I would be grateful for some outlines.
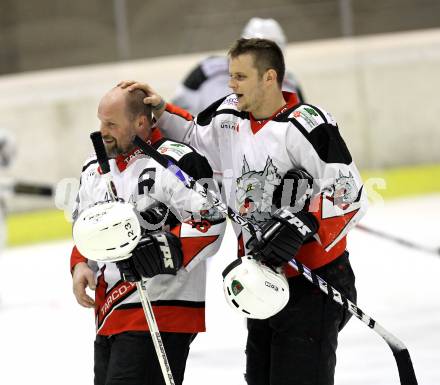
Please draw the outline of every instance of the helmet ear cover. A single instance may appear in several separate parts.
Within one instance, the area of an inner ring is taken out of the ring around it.
[[[261,319],[266,319],[276,314],[285,307],[289,299],[289,286],[284,274],[276,271],[256,260],[252,256],[248,255],[234,261],[226,267],[222,274],[223,276],[223,287],[226,300],[233,310],[237,313],[248,318]]]

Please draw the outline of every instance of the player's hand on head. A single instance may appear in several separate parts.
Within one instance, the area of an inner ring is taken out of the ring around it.
[[[92,290],[96,288],[94,272],[90,268],[85,262],[81,262],[76,264],[73,271],[72,282],[73,280],[73,292],[78,303],[82,306],[87,308],[91,308],[95,306],[95,302],[86,292],[87,287]]]
[[[132,252],[130,258],[117,262],[117,265],[124,279],[133,282],[139,281],[141,277],[150,278],[160,274],[167,274],[176,275],[177,271],[181,268],[183,261],[183,256],[180,239],[170,232],[164,231],[158,231],[145,234],[136,247]]]
[[[136,81],[132,80],[124,80],[120,81],[117,85],[117,87],[120,87],[124,89],[125,88],[127,88],[136,83],[137,83]]]
[[[152,87],[145,83],[138,82],[131,80],[125,80],[120,82],[119,82],[117,86],[126,89],[130,92],[136,89],[139,89],[145,92],[148,96],[143,99],[144,104],[149,104],[155,109],[160,109],[160,106],[164,105],[164,100]]]
[[[248,247],[252,248],[252,254],[257,258],[273,266],[279,266],[295,257],[303,243],[315,234],[318,228],[318,223],[311,213],[300,211],[296,213],[289,207],[277,209],[270,220],[266,221],[262,227],[261,239],[259,241],[253,236],[248,243]]]

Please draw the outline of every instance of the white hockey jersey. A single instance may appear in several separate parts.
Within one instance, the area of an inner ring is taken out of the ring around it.
[[[287,104],[267,120],[255,120],[250,113],[236,110],[237,101],[234,94],[219,100],[192,120],[190,115],[178,107],[168,104],[158,123],[167,136],[190,144],[207,157],[215,173],[222,175],[223,193],[229,206],[255,223],[259,223],[270,218],[272,207],[272,194],[288,170],[301,169],[309,173],[314,179],[315,188],[320,192],[312,199],[308,208],[318,220],[320,226],[316,237],[302,246],[296,258],[312,269],[325,265],[342,254],[346,246],[346,234],[364,214],[367,204],[367,198],[359,173],[341,136],[335,119],[322,108],[299,102],[295,94],[283,93]],[[239,241],[240,254],[246,253],[245,245],[249,235],[234,225]],[[296,275],[292,268],[287,267],[287,275]]]
[[[186,188],[171,172],[166,170],[155,161],[143,154],[139,148],[126,155],[110,160],[111,172],[119,198],[127,202],[132,202],[140,212],[161,202],[172,209],[173,214],[185,222],[181,223],[174,219],[173,223],[167,222],[172,227],[170,231],[180,237],[184,256],[183,267],[175,275],[159,275],[147,281],[147,289],[160,330],[170,332],[185,332],[192,333],[206,330],[204,314],[205,302],[206,258],[215,254],[220,246],[225,226],[225,218],[219,217],[211,221],[196,222],[191,219],[191,213],[196,213],[209,207],[207,201],[198,194]],[[115,263],[95,263],[90,261],[89,265],[95,267],[97,284],[95,295],[96,308],[95,310],[97,334],[110,335],[128,331],[148,329],[135,284],[123,281]],[[155,129],[152,144],[160,152],[168,156],[189,174],[196,172],[195,178],[211,177],[212,172],[205,158],[195,153],[189,146],[159,137],[160,133]],[[81,175],[81,182],[75,215],[96,202],[108,200],[108,192],[95,156],[86,162]],[[86,260],[75,247],[71,256],[71,270],[78,262]]]
[[[187,76],[183,82],[178,88],[175,95],[172,100],[172,103],[183,108],[193,114],[197,114],[202,111],[217,100],[231,93],[231,89],[228,86],[229,78],[228,58],[225,56],[211,56],[201,61]],[[301,101],[304,101],[301,89],[295,77],[292,72],[286,71],[282,87],[283,91],[295,92]]]

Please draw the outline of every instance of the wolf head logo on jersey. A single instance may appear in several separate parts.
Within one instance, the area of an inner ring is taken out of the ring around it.
[[[333,187],[334,191],[333,192],[334,205],[338,206],[343,209],[344,209],[358,198],[359,191],[355,183],[354,178],[350,171],[346,177],[339,169],[339,175],[336,179],[335,183]]]
[[[280,185],[282,179],[272,161],[270,157],[267,158],[265,168],[261,171],[251,171],[245,157],[243,157],[242,177],[237,178],[237,189],[236,193],[237,201],[237,206],[241,215],[245,216],[252,222],[258,222],[266,220],[270,218],[271,214],[273,194],[278,185]]]

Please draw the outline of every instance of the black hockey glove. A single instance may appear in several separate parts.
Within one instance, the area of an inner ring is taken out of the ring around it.
[[[254,257],[275,267],[291,260],[297,253],[303,242],[313,236],[316,232],[318,228],[318,222],[312,214],[302,211],[295,213],[287,207],[276,210],[271,219],[264,223],[262,230],[262,236],[260,242],[252,237],[248,243],[248,247],[252,249],[251,253]]]
[[[164,224],[167,219],[171,219],[172,215],[167,206],[160,202],[157,206],[151,207],[144,211],[139,213],[142,219],[140,222],[144,233],[152,232],[153,231],[160,230],[160,224]]]
[[[141,277],[150,278],[160,274],[169,274],[176,275],[177,271],[181,268],[183,261],[183,256],[180,239],[170,232],[162,231],[149,233],[144,235],[136,247],[132,252],[132,256],[125,260],[117,262],[118,267],[123,276],[124,280],[132,282],[140,281]]]
[[[274,192],[273,197],[273,204],[278,209],[282,207],[294,207],[298,211],[302,210],[308,199],[313,195],[313,177],[304,170],[296,169],[291,169],[286,173],[281,182]]]

